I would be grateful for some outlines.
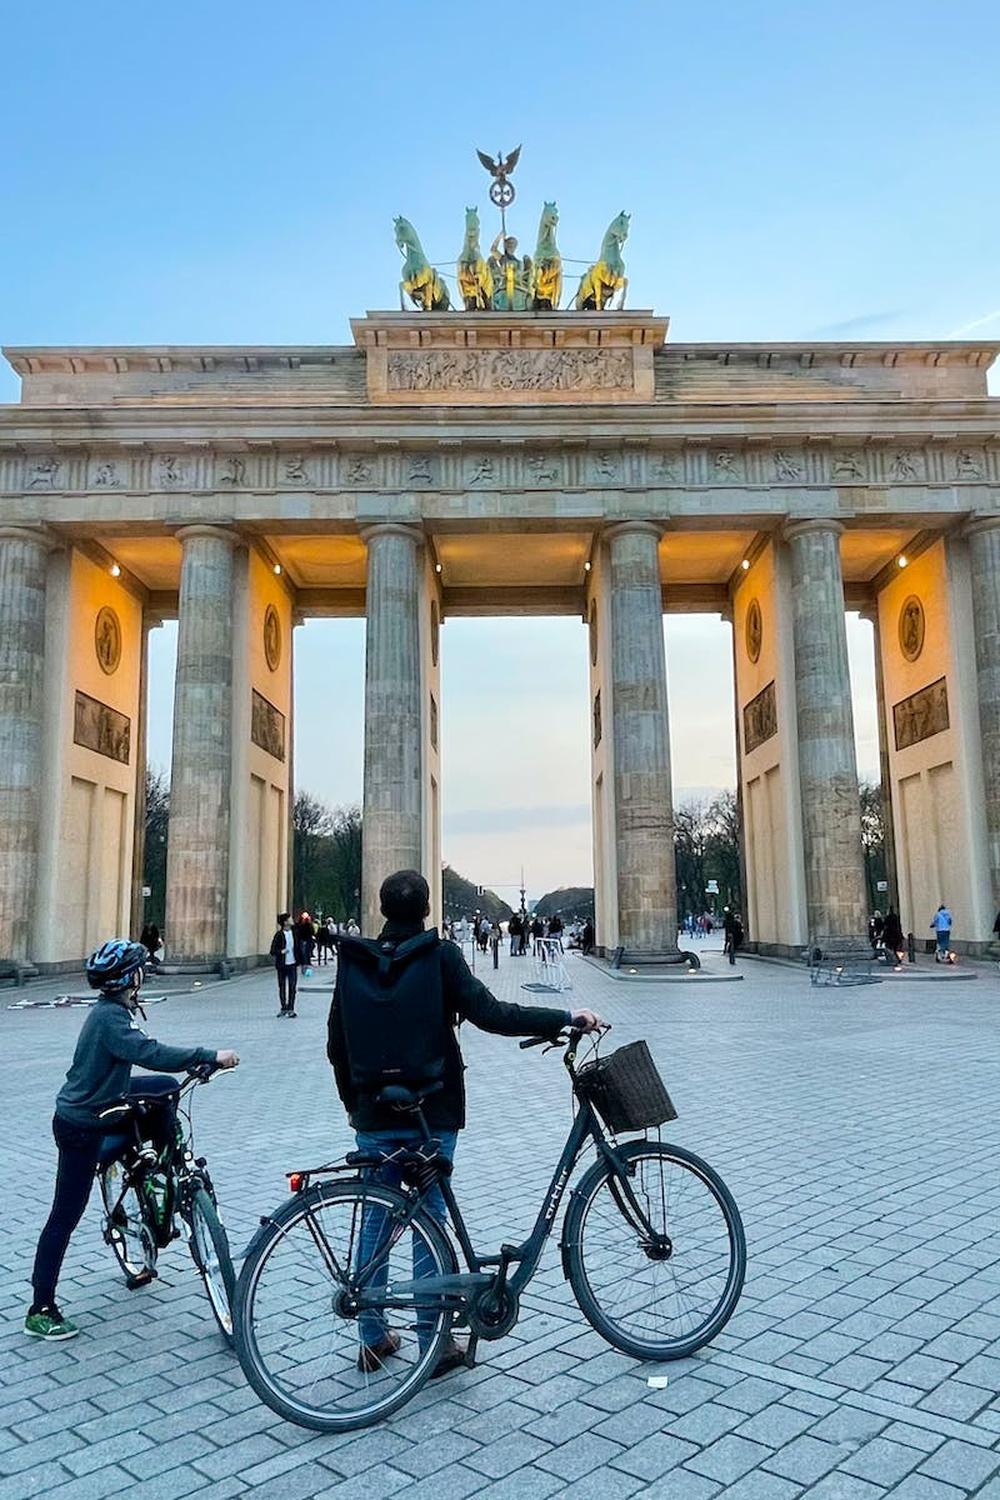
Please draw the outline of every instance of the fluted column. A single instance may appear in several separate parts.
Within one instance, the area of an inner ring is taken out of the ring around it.
[[[809,940],[833,936],[865,939],[867,909],[839,541],[843,529],[839,521],[822,519],[790,524],[784,532],[790,555],[796,713]]]
[[[608,530],[609,604],[619,942],[630,956],[649,957],[677,952],[677,920],[669,731],[658,527],[646,521],[628,521]]]
[[[42,723],[45,686],[45,613],[48,540],[43,532],[25,527],[1,527],[0,532],[0,959],[22,964],[29,960],[29,933],[37,896],[40,791],[42,780]],[[52,692],[62,691],[62,683],[52,683]]]
[[[973,522],[968,529],[978,699],[985,795],[985,818],[993,911],[1000,910],[1000,516]]]
[[[362,856],[362,918],[364,935],[375,935],[381,926],[378,893],[382,880],[397,869],[421,869],[423,804],[422,681],[420,621],[422,533],[415,528],[389,523],[368,527],[362,534],[368,550],[366,606],[367,617]]]
[[[235,534],[212,526],[188,526],[177,533],[183,545],[174,708],[170,819],[168,843],[165,941],[171,962],[214,962],[226,954],[232,755],[232,606]]]

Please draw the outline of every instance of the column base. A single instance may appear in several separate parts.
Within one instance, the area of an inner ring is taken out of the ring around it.
[[[678,947],[656,951],[632,949],[623,946],[609,951],[605,950],[604,956],[612,968],[688,967],[697,971],[701,966],[700,959],[696,953]]]

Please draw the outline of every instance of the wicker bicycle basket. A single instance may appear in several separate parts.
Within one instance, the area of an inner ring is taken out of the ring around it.
[[[582,1064],[576,1074],[577,1091],[596,1109],[613,1133],[651,1128],[678,1117],[645,1041],[637,1041],[626,1045],[607,1055]]]

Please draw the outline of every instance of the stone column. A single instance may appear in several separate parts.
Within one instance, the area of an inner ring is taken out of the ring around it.
[[[985,797],[985,818],[993,913],[1000,909],[1000,517],[992,517],[971,523],[968,530],[978,700]]]
[[[662,600],[658,547],[661,529],[648,521],[627,521],[608,530],[610,649],[619,939],[629,957],[653,957],[677,954],[677,919],[669,733]]]
[[[42,728],[45,687],[45,617],[48,540],[43,532],[29,527],[0,526],[0,959],[23,967],[29,960],[29,937],[37,894],[40,798],[43,774]],[[50,684],[51,692],[62,692],[63,682]]]
[[[215,963],[226,954],[232,757],[232,662],[234,559],[235,534],[221,528],[200,525],[183,528],[177,534],[183,545],[174,708],[170,819],[168,842],[165,942],[171,963]]]
[[[881,793],[885,867],[888,890],[881,899],[875,898],[884,915],[885,910],[889,905],[899,912],[899,894],[897,870],[891,770],[882,645],[878,604],[877,600],[861,612],[861,617],[872,624],[873,634]]]
[[[387,875],[401,868],[421,869],[424,780],[421,708],[423,676],[420,643],[421,557],[422,533],[416,528],[390,523],[371,526],[361,533],[368,550],[366,606],[367,619],[362,856],[362,923],[364,935],[376,935],[381,925],[378,897],[380,884]],[[433,872],[422,871],[430,880]]]
[[[842,525],[831,518],[793,523],[784,530],[790,559],[797,735],[804,852],[808,934],[810,941],[832,936],[866,941],[867,905],[861,838],[859,801],[839,543]]]

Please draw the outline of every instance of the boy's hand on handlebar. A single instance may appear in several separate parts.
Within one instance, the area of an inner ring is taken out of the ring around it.
[[[233,1050],[227,1049],[217,1051],[216,1056],[216,1061],[219,1067],[226,1069],[235,1068],[239,1063],[239,1055]]]
[[[610,1024],[592,1010],[584,1009],[572,1012],[571,1025],[574,1030],[578,1030],[584,1033],[588,1033],[610,1029]]]

